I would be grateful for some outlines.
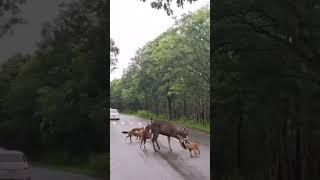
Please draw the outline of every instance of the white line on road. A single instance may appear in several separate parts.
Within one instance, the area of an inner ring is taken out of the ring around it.
[[[116,124],[116,122],[113,122],[113,124]]]
[[[121,124],[125,124],[125,122],[121,122]]]
[[[133,122],[130,122],[130,124],[133,124]]]

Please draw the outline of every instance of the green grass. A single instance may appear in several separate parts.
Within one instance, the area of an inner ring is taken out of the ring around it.
[[[210,133],[210,123],[203,124],[199,122],[198,124],[196,121],[188,119],[179,119],[171,120],[170,122],[166,116],[162,115],[157,115],[153,113],[142,110],[139,111],[135,112],[126,112],[123,114],[133,115],[141,118],[150,119],[150,117],[153,117],[153,119],[164,121],[176,124],[182,125],[188,128],[192,128],[195,129],[208,133]]]
[[[64,158],[59,157],[55,160],[53,160],[54,158],[53,157],[47,158],[44,160],[39,161],[35,162],[32,162],[32,165],[37,166],[42,166],[59,170],[67,172],[71,172],[73,173],[86,175],[94,177],[106,177],[109,171],[109,155],[105,154],[94,154],[89,157],[89,160],[80,162],[64,163],[60,160]]]

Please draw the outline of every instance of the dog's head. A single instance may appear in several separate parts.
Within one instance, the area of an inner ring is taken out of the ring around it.
[[[183,130],[183,131],[186,136],[186,138],[189,134],[188,135],[188,131],[185,127]]]
[[[190,144],[189,139],[188,137],[187,137],[183,139],[183,142],[186,144]]]
[[[188,138],[189,137],[183,137],[179,135],[178,136],[180,143],[180,145],[185,149],[187,149],[186,144],[187,143],[189,143]]]
[[[151,126],[152,125],[148,124],[147,125],[145,128],[146,131],[149,132],[151,128]]]
[[[183,137],[183,138],[187,138],[189,134],[188,135],[188,130],[186,128],[182,128],[184,129],[180,130],[179,135]]]

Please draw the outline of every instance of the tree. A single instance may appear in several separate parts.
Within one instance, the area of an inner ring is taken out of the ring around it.
[[[105,90],[106,74],[106,58],[105,46],[107,41],[105,31],[105,11],[106,1],[89,2],[81,0],[64,5],[53,23],[46,23],[43,30],[43,36],[37,50],[30,55],[12,57],[2,68],[0,74],[1,81],[0,86],[0,105],[1,109],[0,136],[1,140],[10,139],[4,142],[7,147],[23,150],[33,158],[43,158],[48,152],[63,153],[67,155],[65,161],[71,162],[75,158],[87,158],[92,153],[106,152],[106,144],[108,140],[105,136],[105,111],[107,94]]]
[[[235,1],[234,0],[214,2],[215,38],[214,42],[215,60],[212,82],[215,111],[214,131],[215,135],[215,146],[219,147],[214,150],[216,166],[215,172],[216,180],[223,176],[231,176],[235,178],[240,175],[245,178],[286,179],[317,179],[317,175],[312,170],[314,166],[308,154],[312,154],[317,147],[311,143],[311,138],[319,138],[312,134],[318,128],[310,126],[315,122],[317,115],[312,113],[311,109],[315,108],[318,86],[318,81],[316,77],[319,72],[316,60],[317,55],[318,31],[316,31],[317,24],[314,20],[318,15],[317,4],[305,1],[295,2],[272,1],[267,3],[260,1]],[[236,153],[224,151],[231,148],[237,149]],[[224,109],[228,109],[228,116]],[[225,156],[218,156],[222,152]],[[232,126],[233,131],[229,131]]]
[[[114,40],[112,39],[110,39],[110,71],[112,72],[116,67],[117,59],[116,57],[119,53],[119,49],[115,44]]]
[[[192,14],[187,14],[172,27],[155,39],[149,42],[137,51],[125,73],[121,79],[111,82],[111,99],[121,99],[120,101],[111,101],[111,106],[120,106],[124,109],[134,111],[143,109],[148,112],[155,113],[159,115],[165,115],[171,120],[180,118],[193,119],[203,123],[208,123],[209,119],[209,68],[210,64],[209,51],[209,9],[206,7]],[[122,101],[121,105],[117,104]]]
[[[21,16],[21,10],[19,6],[24,3],[25,3],[26,0],[12,0],[10,1],[1,1],[0,4],[0,37],[1,37],[9,31],[12,30],[12,27],[17,24],[23,23],[25,22]]]
[[[172,0],[158,0],[156,1],[152,1],[150,4],[152,8],[157,9],[161,9],[163,8],[167,14],[168,16],[173,15],[173,11],[171,7]],[[187,2],[191,3],[197,0],[177,0],[176,3],[177,7],[179,7],[183,8],[184,3]],[[145,2],[147,1],[145,0],[139,0]]]

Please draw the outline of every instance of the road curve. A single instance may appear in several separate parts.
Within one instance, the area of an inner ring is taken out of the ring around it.
[[[43,167],[33,166],[32,165],[31,176],[31,180],[101,180],[103,179],[99,179],[82,175],[72,173],[56,170]]]
[[[189,130],[189,137],[191,141],[195,140],[201,143],[200,148],[201,154],[191,158],[189,152],[181,147],[177,140],[172,140],[171,142],[172,152],[169,151],[167,138],[161,134],[158,139],[160,148],[161,148],[159,152],[155,152],[153,149],[151,140],[147,140],[146,149],[139,149],[140,143],[133,138],[133,143],[128,138],[126,143],[125,138],[126,135],[121,133],[122,131],[129,130],[135,127],[145,126],[150,121],[135,117],[121,114],[119,121],[110,120],[110,180],[138,179],[167,180],[210,180],[210,136],[195,130]]]

